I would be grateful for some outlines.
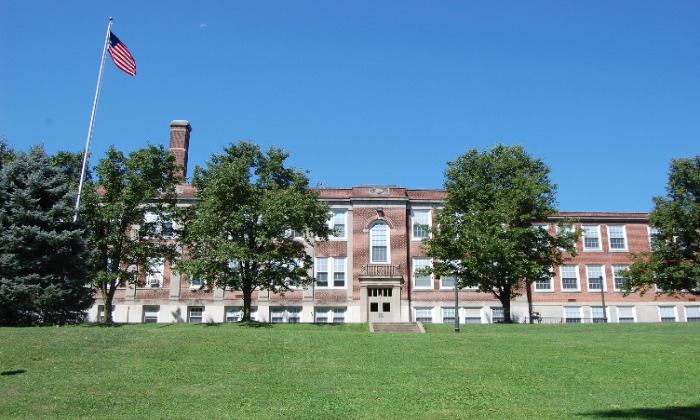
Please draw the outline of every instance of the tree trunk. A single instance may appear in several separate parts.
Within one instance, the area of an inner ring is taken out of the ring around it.
[[[104,311],[103,324],[108,325],[113,324],[113,300],[116,288],[112,288],[109,291],[105,292],[106,286],[105,284],[105,289],[102,290],[103,299],[104,303]]]
[[[502,292],[498,297],[502,304],[504,316],[503,323],[512,323],[511,312],[511,291],[510,287],[504,287]]]
[[[251,308],[252,294],[253,288],[248,285],[244,285],[243,290],[243,314],[242,321],[246,322],[251,321]]]
[[[528,304],[528,311],[529,317],[528,315],[529,323],[533,325],[533,310],[532,297],[532,293],[531,286],[532,288],[532,283],[526,280],[525,283],[526,289],[526,293]]]

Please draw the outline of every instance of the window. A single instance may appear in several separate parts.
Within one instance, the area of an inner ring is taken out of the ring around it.
[[[584,244],[584,251],[597,250],[601,250],[600,237],[600,232],[599,225],[582,225],[583,232]]]
[[[162,287],[164,268],[164,258],[157,258],[150,261],[151,266],[149,267],[148,272],[146,276],[146,287],[153,288],[158,288]]]
[[[553,280],[551,277],[547,276],[539,279],[535,281],[534,286],[534,290],[539,292],[546,291],[553,291]]]
[[[289,238],[296,239],[303,239],[303,234],[300,232],[296,230],[292,229],[287,229],[285,232],[285,236]]]
[[[557,225],[556,227],[557,235],[558,237],[561,233],[572,234],[574,233],[574,229],[573,225],[569,224],[565,224],[563,225]],[[574,249],[576,249],[576,242],[572,240]]]
[[[198,276],[192,276],[190,280],[190,289],[202,289],[206,287],[206,283],[203,278],[202,278]]]
[[[601,286],[605,292],[607,289],[603,271],[603,265],[586,265],[587,283],[588,291],[601,291]]]
[[[700,306],[686,306],[685,309],[686,317],[686,321],[689,322],[700,322]]]
[[[501,307],[492,307],[491,310],[492,323],[496,323],[503,322],[505,318],[504,315],[504,309]]]
[[[623,323],[631,323],[635,322],[634,309],[633,307],[618,307],[618,322]]]
[[[417,240],[421,240],[425,238],[429,238],[430,234],[431,220],[431,210],[413,210],[411,214],[412,221],[412,225],[413,239]]]
[[[389,232],[388,225],[384,221],[374,222],[370,229],[371,263],[385,263],[389,262],[388,244]]]
[[[225,319],[224,317],[225,322],[240,322],[243,317],[243,307],[226,307],[225,310]],[[257,307],[251,307],[251,312],[250,317],[252,321],[256,320]]]
[[[675,306],[660,306],[659,308],[660,320],[662,322],[676,322],[676,313]]]
[[[442,310],[442,322],[445,324],[454,324],[455,322],[455,308],[447,308],[443,307]]]
[[[314,309],[315,319],[315,323],[343,323],[345,322],[347,307],[319,307]]]
[[[331,217],[329,221],[329,228],[336,230],[330,237],[337,238],[346,238],[346,220],[347,210],[331,210]]]
[[[618,315],[618,322],[623,323],[635,323],[635,318],[634,307],[630,306],[630,307],[617,307]]]
[[[96,322],[104,322],[105,316],[105,314],[104,305],[98,305],[97,316]]]
[[[611,251],[622,251],[627,250],[626,230],[624,225],[608,225],[609,246]]]
[[[464,320],[464,324],[482,324],[482,312],[481,308],[462,308],[465,315]]]
[[[428,274],[422,275],[416,273],[421,269],[433,266],[432,265],[432,260],[429,258],[414,258],[413,261],[414,287],[417,289],[433,289],[433,278],[432,274]]]
[[[561,287],[562,291],[576,291],[580,290],[578,276],[578,266],[574,265],[563,265],[560,267],[561,283]]]
[[[607,318],[607,317],[603,312],[603,307],[601,306],[599,307],[591,307],[591,314],[593,322],[594,323],[601,323],[606,322]]]
[[[440,288],[443,289],[454,289],[455,285],[456,278],[454,274],[449,274],[451,275],[442,275],[440,278]]]
[[[428,323],[432,323],[432,308],[415,308],[415,317],[416,321],[418,321]]]
[[[271,307],[270,310],[270,319],[272,323],[299,323],[301,319],[301,307]]]
[[[288,269],[291,276],[286,278],[284,282],[285,286],[292,290],[300,289],[304,286],[303,282],[304,280],[303,275],[298,275],[297,269],[301,268],[302,270],[304,267],[304,263],[302,259],[298,258],[294,258],[288,263],[283,263],[282,266],[286,269]],[[283,288],[280,287],[278,290]]]
[[[143,309],[143,323],[157,323],[158,321],[159,306],[144,306]]]
[[[148,211],[144,213],[144,225],[142,228],[145,234],[145,237],[149,237],[151,233],[159,234],[165,238],[171,238],[174,234],[173,219],[165,219],[153,212]]]
[[[614,265],[612,266],[614,285],[614,291],[621,291],[624,284],[625,278],[620,275],[620,272],[629,268],[629,265]]]
[[[659,232],[658,228],[652,226],[648,226],[648,237],[650,245],[650,250],[654,250],[652,245],[655,239],[657,239]]]
[[[225,310],[225,322],[238,322],[242,320],[243,314],[242,308],[238,307],[226,307]]]
[[[581,308],[579,307],[566,307],[564,308],[565,316],[565,322],[568,323],[581,323]]]
[[[316,286],[322,288],[326,287],[333,288],[344,288],[346,285],[346,257],[316,257]],[[331,277],[333,279],[332,283],[328,282]]]
[[[328,287],[329,283],[328,282],[328,274],[329,269],[328,264],[329,257],[317,257],[316,260],[316,283],[317,287]]]
[[[191,323],[202,323],[204,318],[204,307],[188,307],[188,322]]]

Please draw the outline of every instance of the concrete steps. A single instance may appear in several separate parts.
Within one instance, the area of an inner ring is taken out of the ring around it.
[[[391,332],[414,333],[424,333],[425,331],[423,326],[421,322],[407,323],[409,322],[401,322],[397,323],[369,323],[369,328],[370,332]]]

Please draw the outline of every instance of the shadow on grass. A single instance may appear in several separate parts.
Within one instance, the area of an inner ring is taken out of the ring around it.
[[[623,419],[627,418],[644,419],[680,420],[695,419],[700,419],[700,404],[695,406],[679,407],[671,406],[667,407],[651,408],[616,409],[594,412],[582,413],[583,416],[592,416],[602,418],[619,418]]]
[[[19,370],[8,371],[0,372],[0,376],[9,376],[21,374],[26,372],[27,371],[23,369],[19,369]]]
[[[126,324],[120,323],[112,323],[110,324],[100,323],[94,322],[96,323],[86,323],[80,324],[81,326],[91,328],[117,328],[121,327]]]
[[[253,321],[249,321],[245,322],[241,322],[237,323],[237,326],[243,328],[273,328],[273,324]]]

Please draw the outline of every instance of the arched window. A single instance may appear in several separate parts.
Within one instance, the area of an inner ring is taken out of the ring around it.
[[[370,228],[370,263],[389,263],[389,228],[386,222],[382,221],[377,221]]]

